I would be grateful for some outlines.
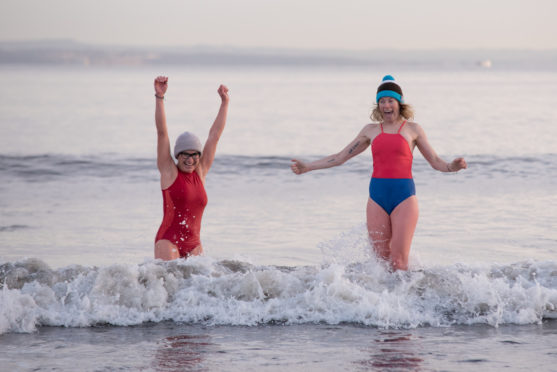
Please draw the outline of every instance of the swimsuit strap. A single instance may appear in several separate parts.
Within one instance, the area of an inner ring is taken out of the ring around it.
[[[381,133],[384,133],[382,123],[380,123]]]
[[[407,121],[405,120],[401,125],[398,131],[397,130],[397,134],[400,134],[400,132],[403,127]]]

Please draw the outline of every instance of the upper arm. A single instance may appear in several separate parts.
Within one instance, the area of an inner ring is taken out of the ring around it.
[[[428,162],[433,166],[435,162],[439,161],[440,159],[438,155],[430,144],[424,131],[422,127],[415,123],[415,129],[417,134],[416,141],[416,145],[421,153]]]
[[[338,154],[340,163],[344,163],[351,158],[361,153],[370,145],[371,141],[369,134],[370,129],[370,125],[366,125],[360,132],[353,141],[352,141]]]
[[[161,177],[161,187],[165,189],[164,185],[172,183],[177,173],[177,168],[170,151],[170,142],[167,133],[157,132],[157,166],[159,170]]]
[[[206,175],[212,165],[215,157],[217,145],[226,125],[227,113],[228,109],[228,105],[227,101],[223,101],[220,106],[219,111],[215,120],[211,128],[206,142],[204,146],[202,155],[200,161],[200,170],[202,178]]]
[[[200,161],[200,169],[202,173],[202,177],[206,175],[212,165],[216,154],[216,150],[218,142],[220,136],[210,132],[207,140],[204,146],[202,155]]]
[[[171,152],[170,144],[166,122],[166,117],[164,103],[162,99],[156,99],[155,120],[157,136],[157,166],[161,175],[161,187],[164,189],[166,185],[170,186],[174,180],[177,174],[177,168],[172,157]]]

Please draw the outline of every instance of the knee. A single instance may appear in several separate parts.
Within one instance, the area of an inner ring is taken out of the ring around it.
[[[391,257],[391,265],[394,270],[402,270],[406,271],[408,268],[408,257],[403,255],[397,254],[393,254]]]

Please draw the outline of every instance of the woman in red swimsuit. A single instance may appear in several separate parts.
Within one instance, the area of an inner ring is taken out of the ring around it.
[[[294,173],[302,174],[310,171],[338,166],[362,152],[371,145],[373,160],[373,169],[367,205],[367,225],[370,241],[377,255],[389,262],[394,270],[407,270],[410,248],[418,217],[418,205],[411,171],[414,147],[418,148],[424,157],[434,169],[443,172],[455,172],[468,167],[464,158],[456,158],[449,163],[440,158],[429,143],[422,127],[416,123],[408,120],[412,118],[413,113],[409,105],[405,104],[401,88],[391,75],[386,75],[377,90],[375,107],[371,119],[380,123],[367,124],[350,144],[339,153],[311,162],[293,159],[291,166]]]
[[[207,203],[207,197],[204,186],[206,176],[214,160],[217,144],[226,124],[229,99],[227,86],[221,85],[218,89],[218,93],[221,99],[220,109],[210,131],[206,142],[203,148],[197,136],[189,132],[184,132],[178,137],[173,151],[176,163],[172,157],[166,122],[166,118],[164,106],[164,98],[168,85],[168,78],[160,76],[154,80],[156,103],[155,117],[157,132],[157,165],[160,172],[161,187],[163,195],[163,220],[156,236],[154,253],[156,258],[166,260],[202,254],[202,248],[200,237],[201,222],[204,209]]]

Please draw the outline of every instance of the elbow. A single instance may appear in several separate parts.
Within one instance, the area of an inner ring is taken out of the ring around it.
[[[331,163],[334,166],[339,166],[344,164],[344,163],[349,159],[341,154],[343,153],[339,153],[334,156]]]
[[[224,130],[224,128],[215,129],[217,128],[213,128],[209,131],[209,135],[208,138],[215,142],[218,142]]]
[[[217,130],[213,128],[209,132],[209,138],[210,138],[214,139],[218,141],[220,138],[223,131],[221,130]]]
[[[165,128],[161,128],[157,127],[157,135],[159,138],[163,138],[168,137],[168,133],[166,129]]]

